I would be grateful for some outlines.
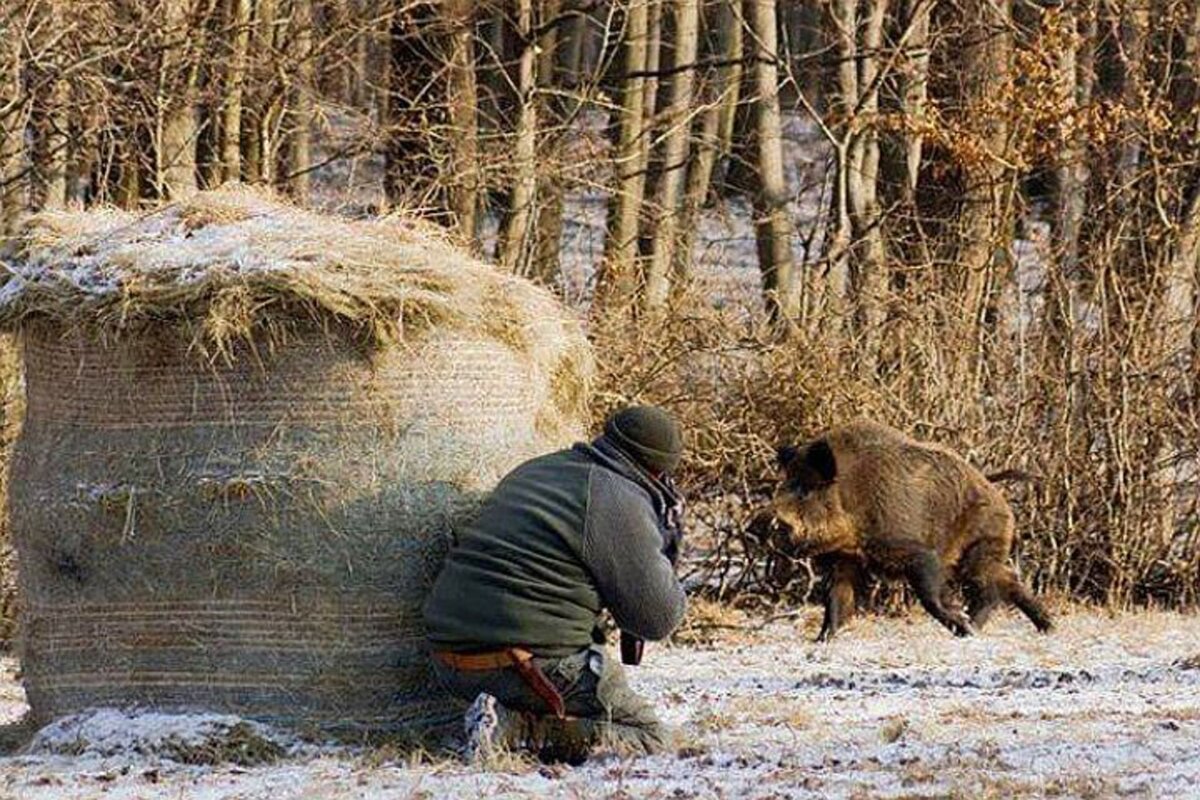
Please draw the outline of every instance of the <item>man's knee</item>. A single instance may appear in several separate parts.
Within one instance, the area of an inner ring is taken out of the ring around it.
[[[629,686],[624,668],[608,654],[603,653],[603,664],[596,690],[599,704],[605,711],[606,743],[616,750],[633,754],[650,754],[659,753],[669,749],[674,738],[673,731],[660,720],[652,704]]]

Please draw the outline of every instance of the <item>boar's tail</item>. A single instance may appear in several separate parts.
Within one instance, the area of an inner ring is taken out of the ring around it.
[[[999,472],[987,475],[986,477],[989,482],[1000,483],[1014,481],[1040,484],[1042,481],[1041,477],[1025,471],[1017,469],[1007,469]]]

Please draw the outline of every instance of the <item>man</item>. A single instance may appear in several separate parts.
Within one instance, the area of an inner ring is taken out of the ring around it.
[[[623,633],[623,652],[637,638],[656,641],[668,635],[684,617],[685,596],[671,563],[681,535],[678,518],[681,502],[669,479],[683,452],[680,426],[667,412],[654,407],[632,406],[611,416],[597,440],[527,461],[503,479],[481,509],[477,519],[460,534],[423,608],[437,676],[453,694],[474,702],[466,718],[469,756],[486,759],[498,749],[530,749],[546,760],[582,761],[594,746],[632,754],[661,752],[668,744],[668,733],[649,704],[628,687],[623,669],[603,646],[598,622],[603,609],[608,609]]]

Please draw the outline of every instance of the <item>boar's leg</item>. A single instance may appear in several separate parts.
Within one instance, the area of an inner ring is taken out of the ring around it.
[[[973,633],[970,623],[961,611],[948,609],[942,602],[946,582],[944,571],[936,554],[919,543],[894,543],[889,546],[885,557],[891,568],[900,571],[906,578],[926,611],[957,636],[967,636]]]
[[[958,572],[962,580],[967,601],[967,611],[973,626],[979,629],[988,621],[993,610],[1002,601],[1002,593],[997,581],[998,570],[1007,557],[1009,546],[1004,538],[985,538],[974,542],[964,553]]]
[[[974,626],[982,627],[995,607],[1002,601],[1010,603],[1022,611],[1041,632],[1048,632],[1053,627],[1049,616],[1012,569],[1005,564],[1010,548],[1006,539],[985,539],[975,543],[965,554],[960,571],[965,586],[968,599],[968,613]]]
[[[825,612],[823,626],[817,638],[817,642],[826,642],[832,639],[838,630],[854,613],[856,606],[856,588],[861,589],[865,577],[858,562],[851,558],[832,556],[821,560],[826,575]]]
[[[1007,566],[1002,568],[1002,573],[997,582],[997,586],[1000,593],[1005,599],[1022,611],[1041,633],[1047,633],[1052,629],[1053,623],[1041,603],[1035,599],[1031,592],[1020,580],[1014,571]]]
[[[965,581],[964,588],[967,599],[967,612],[972,624],[977,630],[982,628],[990,617],[991,613],[1001,600],[1000,591],[995,582],[985,577],[972,576]]]

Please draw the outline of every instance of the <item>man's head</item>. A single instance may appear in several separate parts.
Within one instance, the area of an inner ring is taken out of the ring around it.
[[[614,444],[651,472],[660,475],[671,474],[679,464],[683,450],[683,440],[681,428],[672,415],[660,408],[652,406],[631,406],[620,410],[609,417],[604,426],[604,433]]]

